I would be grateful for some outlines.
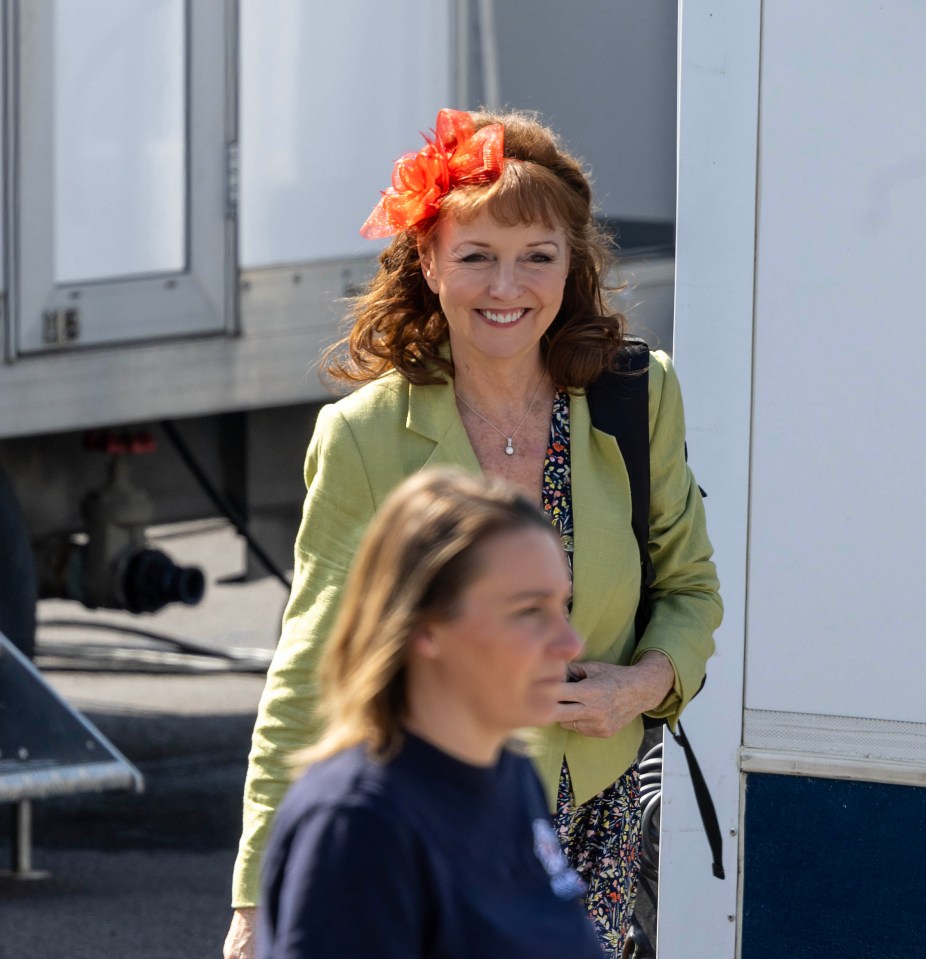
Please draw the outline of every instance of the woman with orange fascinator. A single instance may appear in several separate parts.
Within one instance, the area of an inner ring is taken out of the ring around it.
[[[608,306],[603,285],[611,261],[607,242],[594,222],[587,175],[548,128],[524,114],[493,115],[442,110],[424,148],[397,161],[391,183],[360,231],[368,238],[392,237],[369,288],[354,302],[351,332],[324,358],[327,375],[354,392],[321,410],[306,459],[307,498],[296,546],[295,583],[256,724],[245,793],[244,830],[233,882],[235,914],[226,944],[226,959],[250,959],[259,893],[259,865],[271,819],[290,782],[287,757],[317,737],[316,666],[339,606],[345,575],[364,529],[390,492],[406,477],[428,466],[447,465],[506,479],[542,507],[564,544],[572,582],[570,620],[585,645],[563,676],[553,721],[538,730],[535,761],[567,860],[586,884],[585,904],[607,956],[620,956],[634,900],[640,841],[639,778],[635,763],[645,714],[674,722],[700,686],[722,611],[699,490],[685,461],[683,411],[678,381],[668,356],[654,351],[649,362],[650,483],[649,548],[654,569],[649,622],[642,636],[635,635],[641,568],[631,517],[629,477],[615,439],[592,426],[585,390],[620,361],[626,322]]]

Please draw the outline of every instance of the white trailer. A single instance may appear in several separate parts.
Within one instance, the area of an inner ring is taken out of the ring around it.
[[[926,516],[921,483],[926,467],[926,392],[921,363],[926,350],[921,264],[926,198],[926,59],[922,54],[926,7],[904,0],[836,4],[815,0],[684,0],[681,11],[675,356],[686,392],[691,459],[710,496],[708,509],[727,611],[705,691],[685,718],[714,794],[728,843],[728,876],[738,864],[737,883],[709,881],[696,812],[685,788],[674,788],[679,756],[669,749],[662,815],[659,952],[661,959],[867,956],[918,959],[926,954],[926,706],[922,588]]]
[[[675,214],[676,22],[679,30],[678,170],[674,352],[685,391],[692,465],[704,487],[727,611],[705,689],[685,719],[721,815],[727,881],[715,881],[680,752],[668,744],[662,813],[659,955],[664,959],[862,954],[922,959],[926,761],[919,586],[926,518],[917,498],[926,452],[918,359],[924,345],[917,269],[924,212],[926,62],[920,53],[926,9],[910,0],[841,4],[787,0],[648,1],[434,0],[317,4],[307,0],[7,0],[3,5],[3,184],[0,458],[13,492],[0,485],[0,527],[8,558],[37,541],[86,529],[79,503],[105,479],[107,457],[84,449],[86,432],[104,429],[103,449],[157,449],[133,461],[133,482],[149,492],[156,522],[210,514],[214,508],[189,479],[160,424],[169,421],[272,552],[289,555],[301,492],[301,458],[323,393],[311,364],[336,333],[341,303],[373,270],[374,252],[356,234],[396,156],[412,147],[440,106],[492,103],[538,109],[592,165],[602,216],[617,222],[625,248],[634,225],[657,239],[625,265],[637,326],[662,348],[674,344],[663,318],[674,269],[660,236]],[[0,565],[0,628],[29,591],[19,561]],[[113,553],[127,546],[102,522]]]
[[[372,274],[378,247],[359,238],[358,229],[387,182],[393,159],[414,146],[443,105],[505,104],[539,109],[594,168],[602,216],[614,223],[628,251],[625,301],[655,343],[670,346],[674,191],[675,2],[578,4],[452,0],[343,0],[335,5],[293,0],[4,0],[0,65],[3,101],[0,361],[0,529],[9,547],[0,556],[0,626],[28,650],[35,597],[28,559],[34,545],[41,593],[74,597],[90,605],[149,609],[165,597],[148,595],[143,562],[145,525],[214,514],[215,508],[184,466],[170,438],[177,436],[280,567],[289,563],[302,494],[301,462],[318,406],[329,398],[312,369],[321,350],[335,339],[344,300]],[[179,598],[193,599],[198,587],[195,571],[177,571]]]

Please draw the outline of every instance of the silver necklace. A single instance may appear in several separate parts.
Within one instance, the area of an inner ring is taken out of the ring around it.
[[[502,430],[465,400],[459,393],[455,391],[456,397],[473,413],[481,419],[507,440],[504,450],[507,455],[513,455],[515,451],[513,444],[513,440],[531,412],[544,382],[546,378],[545,373],[541,378],[535,390],[529,407],[519,423],[510,434]]]

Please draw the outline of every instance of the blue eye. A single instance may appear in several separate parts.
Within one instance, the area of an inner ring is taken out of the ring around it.
[[[483,253],[472,253],[461,258],[463,263],[481,263],[489,261],[487,255]]]

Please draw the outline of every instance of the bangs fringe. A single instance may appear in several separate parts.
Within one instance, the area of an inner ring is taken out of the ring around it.
[[[549,169],[534,163],[507,158],[501,176],[491,186],[479,185],[459,187],[447,194],[441,208],[441,214],[447,213],[463,223],[471,222],[486,209],[497,223],[509,227],[541,222],[550,230],[562,225],[568,231],[575,222],[583,223],[587,219],[586,202]]]

